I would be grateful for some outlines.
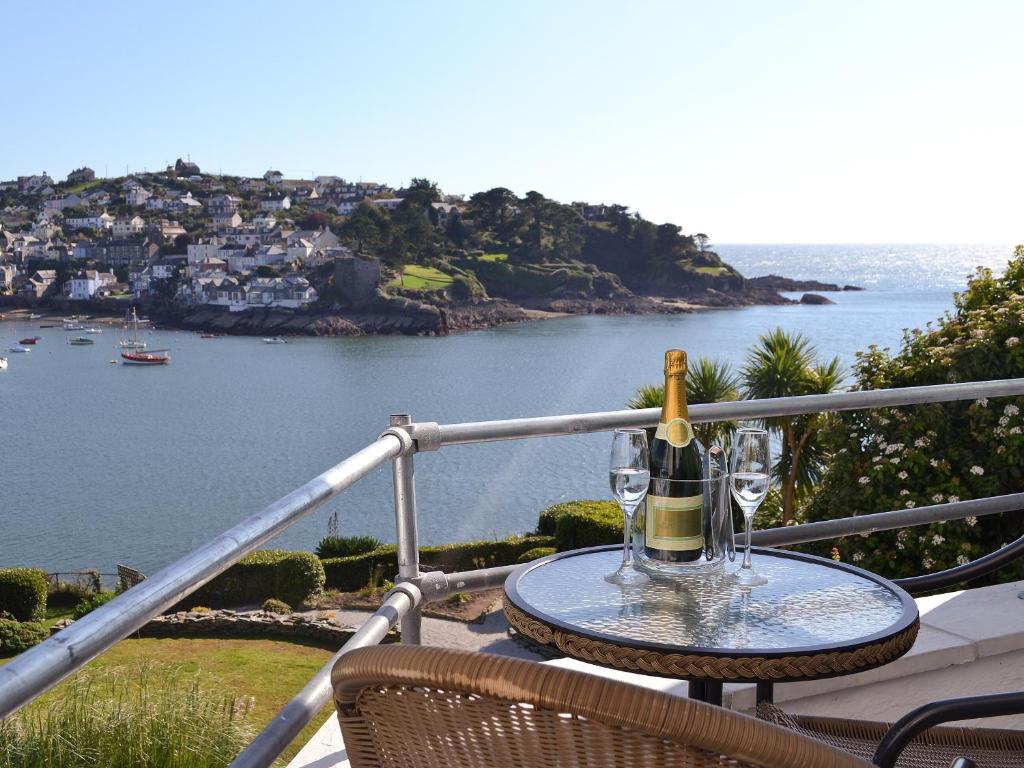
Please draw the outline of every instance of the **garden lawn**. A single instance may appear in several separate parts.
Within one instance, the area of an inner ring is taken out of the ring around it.
[[[392,282],[405,288],[417,290],[443,288],[452,284],[453,280],[452,276],[446,274],[435,268],[416,265],[410,265],[405,268],[401,277]]]
[[[146,639],[125,639],[86,666],[85,670],[94,674],[106,671],[128,675],[135,674],[145,666],[154,664],[175,668],[186,674],[196,674],[203,688],[234,697],[250,696],[255,699],[250,721],[257,731],[262,729],[332,655],[330,651],[302,644],[275,640],[191,638],[173,639]],[[329,703],[283,754],[280,765],[285,765],[312,736],[332,710]],[[60,697],[69,681],[64,681],[28,707],[44,707],[56,697]],[[6,663],[11,658],[2,658],[0,664]]]

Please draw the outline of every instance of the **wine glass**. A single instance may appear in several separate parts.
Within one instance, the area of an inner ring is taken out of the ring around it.
[[[730,479],[730,489],[745,518],[746,540],[742,565],[735,575],[736,580],[743,586],[759,586],[767,583],[767,578],[754,572],[751,562],[751,535],[753,519],[756,511],[767,495],[770,472],[770,450],[767,430],[759,428],[745,427],[737,430],[733,440],[732,468]]]
[[[614,434],[610,458],[609,478],[612,494],[618,502],[624,517],[623,559],[619,569],[604,577],[608,581],[617,585],[631,586],[646,583],[650,578],[635,568],[632,562],[630,540],[633,514],[646,495],[650,479],[647,436],[644,429],[616,429]]]

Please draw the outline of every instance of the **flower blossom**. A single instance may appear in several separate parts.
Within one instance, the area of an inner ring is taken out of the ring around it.
[[[867,485],[870,481],[870,479],[866,476],[862,476],[858,478],[858,482],[862,485]]]
[[[1014,404],[1008,404],[1004,409],[1004,414],[1008,416],[1015,416],[1019,414],[1020,410],[1018,406]]]
[[[859,562],[863,560],[864,556],[863,552],[857,552],[852,555],[851,560],[854,562]]]
[[[970,472],[971,474],[979,476],[984,475],[985,471],[981,466],[975,465],[971,467]]]
[[[972,516],[965,518],[965,522],[969,527],[973,527],[977,525],[978,521],[977,517]]]
[[[902,489],[898,492],[900,496],[905,496],[910,495],[910,491],[907,489]]]
[[[1005,342],[1005,346],[1008,348],[1014,348],[1020,344],[1020,339],[1017,337],[1008,337]]]
[[[932,537],[932,543],[935,545],[941,545],[946,539],[942,536],[937,534]]]
[[[897,475],[898,479],[904,480],[908,478],[908,475],[906,471],[901,470]]]
[[[969,562],[969,558],[965,555],[961,555],[957,557],[956,561],[958,565],[965,565]]]
[[[936,503],[940,503],[943,499],[943,495],[941,493],[937,493],[932,496],[932,501]]]
[[[952,495],[948,497],[948,502],[951,503],[956,503],[960,501],[960,497],[953,495]]]
[[[913,501],[909,501],[905,503],[905,508],[910,509],[915,508],[917,503]]]

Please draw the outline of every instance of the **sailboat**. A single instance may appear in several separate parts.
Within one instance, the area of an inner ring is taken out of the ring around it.
[[[138,320],[134,310],[127,312],[123,328],[126,332],[131,331],[134,323],[135,328],[134,332],[129,335],[124,335],[118,342],[118,346],[123,350],[135,350],[146,349],[147,345],[145,341],[138,339],[137,330]]]
[[[123,364],[138,365],[157,365],[166,364],[171,360],[167,350],[153,350],[145,351],[145,343],[138,340],[138,316],[133,308],[129,319],[131,332],[127,341],[134,346],[124,346],[121,355]]]
[[[6,370],[8,366],[8,362],[6,357],[0,357],[0,371],[5,370]]]

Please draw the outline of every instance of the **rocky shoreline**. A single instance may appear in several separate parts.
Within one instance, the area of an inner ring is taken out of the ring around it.
[[[409,335],[438,336],[529,321],[579,315],[638,315],[677,314],[709,309],[720,309],[762,305],[829,304],[831,300],[809,293],[799,301],[782,296],[779,291],[825,291],[862,290],[854,287],[768,276],[749,280],[744,290],[724,292],[709,288],[681,295],[659,297],[631,294],[605,298],[572,294],[511,300],[497,298],[475,299],[437,304],[400,297],[381,297],[357,309],[336,304],[313,313],[279,309],[250,309],[244,312],[231,312],[222,307],[208,306],[189,308],[173,303],[145,300],[138,302],[139,311],[163,326],[191,331],[230,335],[275,336],[298,335],[336,337],[374,335]],[[54,315],[86,314],[120,319],[124,309],[112,310],[110,302],[54,300],[27,304],[14,297],[1,297],[0,306],[10,319],[25,319],[30,311]]]

